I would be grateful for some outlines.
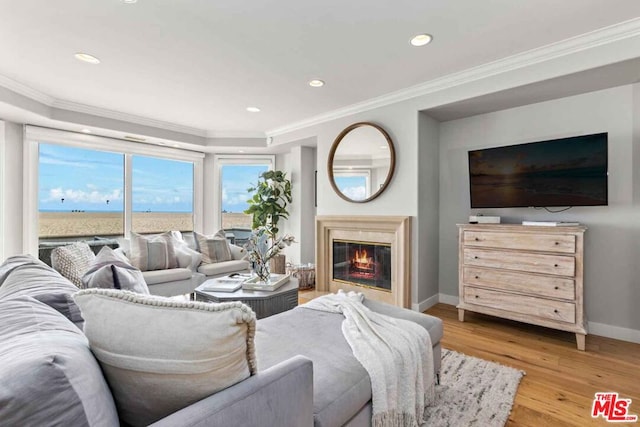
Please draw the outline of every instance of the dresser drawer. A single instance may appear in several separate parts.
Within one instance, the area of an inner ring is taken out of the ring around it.
[[[502,270],[494,270],[471,267],[464,267],[463,272],[463,283],[466,285],[474,285],[482,287],[553,298],[569,300],[575,300],[575,283],[573,279],[558,277],[536,275],[524,273],[510,272]]]
[[[575,323],[576,319],[575,315],[576,309],[574,303],[564,302],[528,296],[477,288],[469,286],[464,286],[464,299],[466,303],[522,314],[534,316],[545,319],[569,323]]]
[[[463,260],[465,266],[476,266],[548,274],[571,277],[575,277],[575,258],[571,256],[555,255],[549,255],[530,253],[524,253],[494,250],[486,250],[469,248],[465,248],[463,252]]]
[[[488,248],[513,249],[572,254],[576,252],[576,235],[533,234],[509,232],[469,231],[464,231],[463,242],[465,246]]]

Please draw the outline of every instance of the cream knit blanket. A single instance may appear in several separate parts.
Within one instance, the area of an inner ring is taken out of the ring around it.
[[[428,332],[421,326],[416,323],[380,314],[372,311],[362,304],[364,298],[361,293],[339,291],[337,294],[329,294],[313,300],[301,306],[310,309],[343,314],[345,318],[342,324],[342,331],[353,352],[354,356],[363,366],[368,373],[371,381],[373,414],[372,427],[412,427],[422,424],[425,406],[433,402],[435,395],[434,387],[435,383],[432,344]]]

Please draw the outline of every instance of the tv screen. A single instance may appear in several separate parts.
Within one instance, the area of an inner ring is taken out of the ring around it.
[[[608,133],[589,135],[494,148],[468,151],[469,165],[471,208],[532,207],[589,206],[608,205],[607,184],[607,167]]]

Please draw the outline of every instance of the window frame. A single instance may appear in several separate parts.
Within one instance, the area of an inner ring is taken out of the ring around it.
[[[132,156],[137,155],[190,162],[194,164],[193,179],[193,212],[194,230],[201,231],[203,226],[203,173],[204,153],[134,142],[99,136],[31,126],[25,126],[23,177],[24,199],[23,207],[24,217],[23,248],[25,252],[37,256],[38,252],[39,232],[38,220],[39,216],[39,203],[38,199],[39,183],[39,147],[40,143],[66,146],[91,150],[111,152],[124,155],[124,238],[128,239],[131,233],[132,207]]]
[[[269,170],[274,170],[276,161],[276,155],[256,154],[239,155],[223,154],[216,154],[214,157],[214,179],[218,182],[215,186],[216,190],[214,193],[213,204],[214,208],[213,213],[213,225],[216,230],[222,229],[222,166],[229,165],[262,165],[266,164]]]
[[[365,177],[365,186],[366,194],[371,195],[371,169],[367,168],[346,168],[344,169],[337,169],[333,171],[334,179],[335,182],[335,177]],[[337,184],[336,182],[336,187],[338,187]]]

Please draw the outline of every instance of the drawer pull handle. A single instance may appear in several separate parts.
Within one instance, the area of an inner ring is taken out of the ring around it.
[[[474,256],[474,259],[478,259],[478,256]]]
[[[479,298],[479,296],[477,295],[475,295],[475,298]]]
[[[558,267],[558,264],[554,264],[554,267]]]
[[[559,245],[559,242],[555,242],[555,245]]]
[[[478,277],[476,274],[475,279],[479,279],[479,275]]]
[[[560,288],[557,286],[555,286],[554,289],[557,290]]]
[[[554,313],[556,313],[557,315],[558,311],[557,309],[556,309],[554,309]]]
[[[479,241],[480,239],[477,237],[475,237],[475,241]]]

